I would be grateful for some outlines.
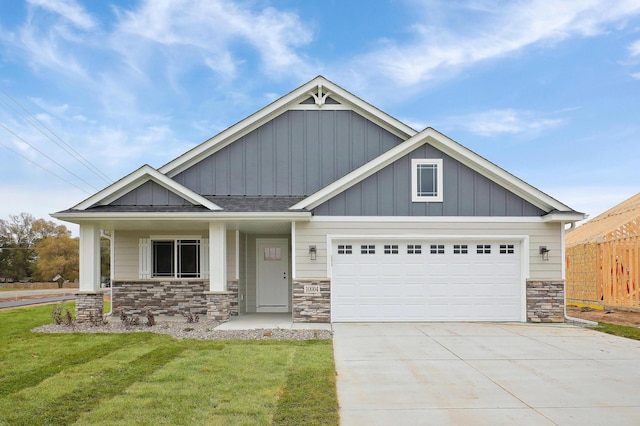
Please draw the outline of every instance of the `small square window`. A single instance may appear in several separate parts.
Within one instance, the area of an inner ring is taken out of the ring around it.
[[[440,244],[433,244],[431,245],[430,246],[430,254],[444,254],[445,252],[444,245]]]
[[[500,254],[514,254],[514,245],[512,244],[501,244],[500,247]]]
[[[468,245],[464,244],[455,244],[453,247],[453,253],[456,254],[468,254]]]
[[[352,245],[338,245],[338,254],[352,254]]]
[[[387,254],[398,254],[398,245],[384,245],[384,253]]]
[[[361,245],[361,254],[375,254],[375,245]]]
[[[412,185],[412,202],[443,202],[443,159],[412,159],[411,179]]]
[[[420,244],[415,244],[411,245],[407,245],[407,254],[420,254],[422,253]]]
[[[491,252],[491,245],[486,245],[480,244],[478,245],[477,246],[477,254],[490,254]]]

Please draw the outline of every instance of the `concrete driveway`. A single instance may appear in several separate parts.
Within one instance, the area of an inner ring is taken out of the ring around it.
[[[499,324],[472,323],[368,324],[333,324],[338,396],[340,405],[341,425],[436,425],[441,424],[470,425],[621,425],[640,424],[640,342],[608,335],[584,328],[562,325]]]

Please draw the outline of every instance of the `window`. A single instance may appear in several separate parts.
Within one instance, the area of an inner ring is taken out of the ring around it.
[[[433,244],[431,245],[430,246],[430,254],[444,254],[445,252],[444,245],[440,244],[439,245]]]
[[[200,278],[200,240],[194,239],[186,240],[179,239],[175,240],[152,240],[152,277],[189,278]]]
[[[398,245],[384,245],[384,253],[387,254],[398,254]]]
[[[420,254],[422,253],[420,244],[416,244],[412,245],[407,245],[407,254]]]
[[[338,245],[338,254],[352,254],[352,245]]]
[[[413,159],[411,164],[412,166],[411,174],[412,188],[412,202],[443,202],[443,159]]]
[[[375,245],[361,245],[361,254],[375,254]]]
[[[490,254],[491,252],[491,245],[486,245],[480,244],[478,245],[477,246],[477,254]]]
[[[456,254],[468,254],[468,246],[465,244],[455,244],[453,247],[453,253]]]
[[[514,245],[512,244],[501,244],[500,247],[500,254],[514,254]]]

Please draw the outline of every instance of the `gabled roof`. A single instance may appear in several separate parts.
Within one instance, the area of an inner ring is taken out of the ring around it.
[[[152,181],[194,205],[202,206],[209,210],[221,210],[221,208],[211,201],[169,178],[148,165],[144,165],[135,171],[90,197],[72,208],[71,210],[86,210],[92,207],[105,206],[109,204],[148,181]]]
[[[227,146],[272,119],[289,110],[328,109],[349,109],[361,115],[402,139],[407,139],[418,132],[384,112],[366,102],[325,78],[318,76],[253,114],[192,149],[174,160],[159,168],[160,172],[168,176],[173,177],[201,160]],[[307,101],[313,99],[313,104]]]
[[[534,205],[550,214],[549,220],[560,220],[570,222],[584,219],[584,214],[575,211],[569,207],[530,185],[444,135],[429,127],[336,181],[327,186],[291,207],[291,209],[312,209],[365,179],[424,144],[429,144],[500,185]]]
[[[566,245],[569,247],[579,244],[624,238],[640,234],[640,192],[573,230],[566,235]]]

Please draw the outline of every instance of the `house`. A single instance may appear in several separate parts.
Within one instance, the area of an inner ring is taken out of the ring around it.
[[[567,303],[575,305],[602,308],[617,308],[633,310],[640,310],[640,192],[571,231],[566,236]]]
[[[102,304],[99,294],[99,241],[102,230],[112,238],[114,311],[176,315],[188,311],[224,321],[231,316],[263,312],[290,312],[295,322],[404,321],[513,321],[558,322],[564,321],[564,225],[583,219],[582,215],[433,129],[415,130],[326,79],[319,76],[156,170],[146,165],[71,208],[52,216],[80,225],[80,291],[77,306],[79,320],[84,320]]]

